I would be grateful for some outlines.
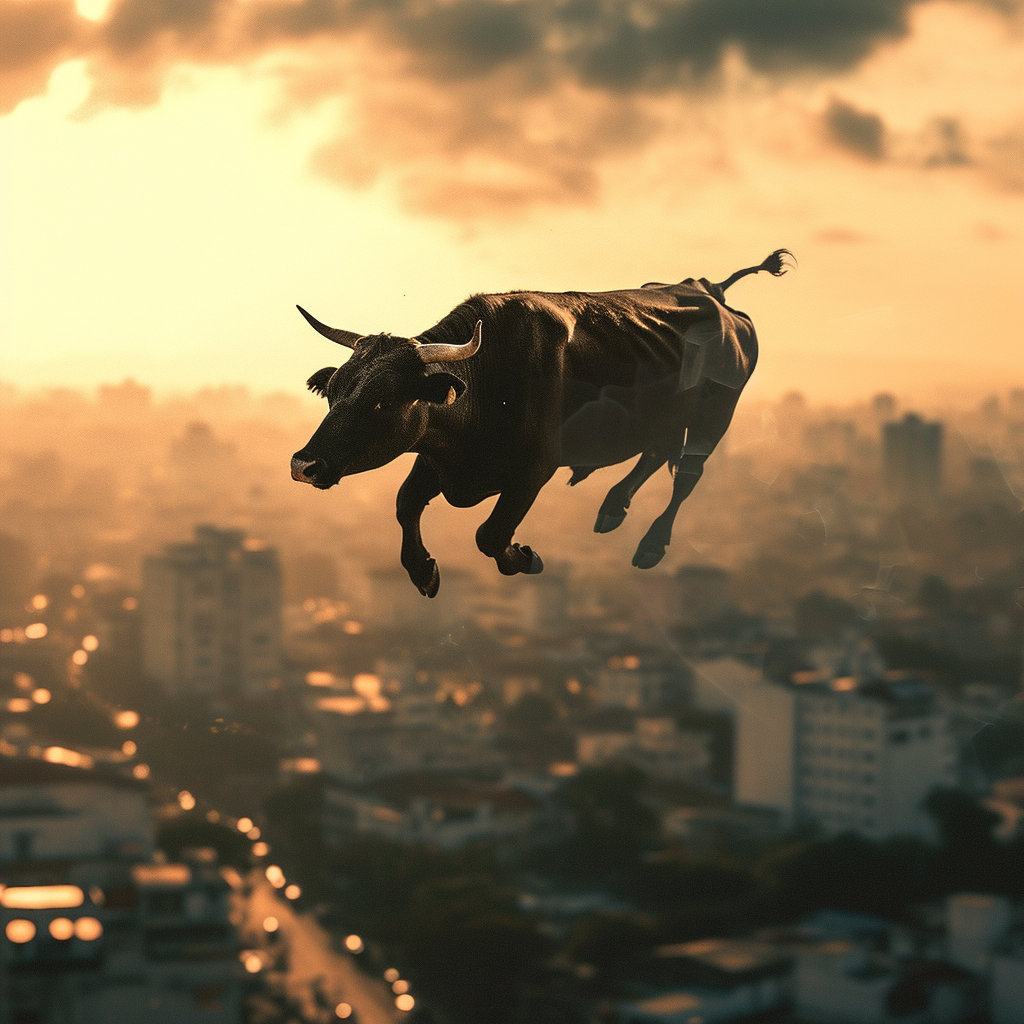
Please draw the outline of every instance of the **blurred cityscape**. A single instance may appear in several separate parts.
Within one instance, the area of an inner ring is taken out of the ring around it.
[[[593,519],[618,470],[596,474],[570,492],[552,480],[516,536],[544,555],[545,573],[504,579],[474,547],[473,532],[486,513],[434,504],[424,516],[424,538],[442,571],[439,597],[423,599],[401,569],[394,499],[408,460],[318,494],[289,480],[288,461],[320,421],[314,401],[228,387],[162,400],[128,380],[97,392],[0,393],[0,1024],[433,1022],[441,1024],[708,1024],[736,1020],[849,1024],[1024,1023],[1024,389],[995,395],[976,408],[905,408],[889,393],[848,408],[812,407],[796,392],[775,403],[746,403],[679,517],[668,558],[646,574],[628,565],[637,540],[668,500],[670,477],[650,481],[617,534],[594,535]]]

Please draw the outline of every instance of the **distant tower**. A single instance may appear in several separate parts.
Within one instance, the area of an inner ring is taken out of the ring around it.
[[[886,423],[883,428],[883,471],[885,490],[891,498],[908,501],[921,501],[938,497],[941,487],[943,425],[937,422],[928,423],[916,414],[908,413],[901,421]]]
[[[281,576],[276,549],[246,539],[243,531],[200,525],[195,528],[195,542],[167,545],[161,554],[146,559],[143,570],[144,668],[173,697],[184,697],[194,693],[215,696],[257,696],[268,692],[272,680],[280,672],[282,595]]]

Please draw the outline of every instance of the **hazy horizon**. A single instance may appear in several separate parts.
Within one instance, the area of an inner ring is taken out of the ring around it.
[[[975,394],[1024,381],[1017,307],[1024,242],[1024,12],[1020,3],[894,0],[863,7],[802,2],[755,16],[745,3],[557,4],[542,0],[329,4],[300,0],[226,0],[217,4],[151,5],[134,0],[0,2],[0,26],[8,43],[0,75],[1,210],[7,243],[0,263],[2,378],[31,387],[137,378],[167,392],[230,381],[300,392],[307,376],[335,356],[294,311],[297,302],[336,327],[409,336],[430,326],[472,292],[611,290],[694,276],[720,280],[785,245],[801,265],[783,279],[746,279],[728,298],[754,319],[763,352],[750,395],[769,398],[795,388],[817,401],[842,401],[877,390],[899,390],[915,401],[940,392]]]

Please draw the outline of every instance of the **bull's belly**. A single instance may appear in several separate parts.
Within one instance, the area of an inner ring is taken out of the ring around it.
[[[621,388],[604,388],[597,397],[579,406],[566,417],[559,431],[558,464],[562,466],[587,467],[612,466],[646,451],[662,452],[667,456],[677,454],[682,445],[686,420],[686,402],[684,396],[675,394],[674,385],[671,391]]]

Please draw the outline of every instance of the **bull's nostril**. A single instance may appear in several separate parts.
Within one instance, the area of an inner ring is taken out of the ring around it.
[[[308,461],[295,457],[291,461],[291,475],[293,479],[302,482],[314,482],[319,464],[319,460]]]

